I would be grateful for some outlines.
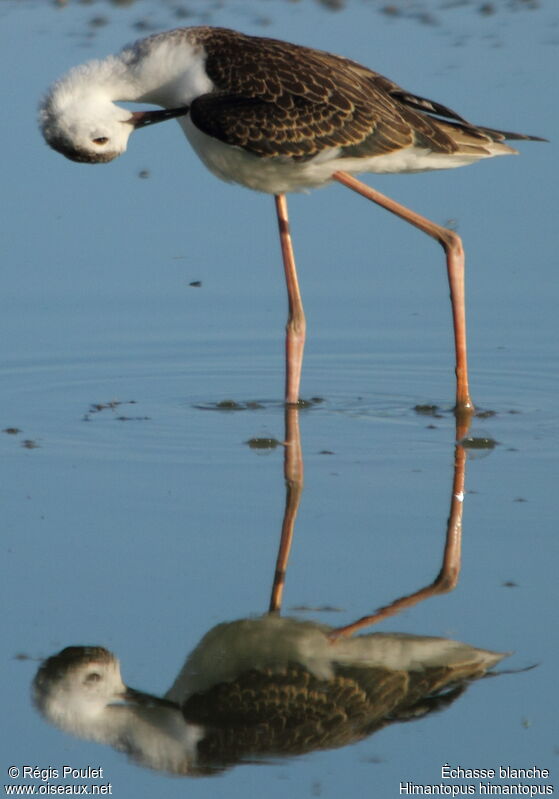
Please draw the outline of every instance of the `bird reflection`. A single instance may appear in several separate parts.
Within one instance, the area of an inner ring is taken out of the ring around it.
[[[415,719],[451,704],[472,680],[481,677],[504,656],[447,639],[382,633],[330,640],[331,628],[312,622],[270,615],[217,625],[208,633],[190,655],[173,685],[162,699],[128,688],[123,682],[117,657],[102,647],[68,647],[42,664],[34,682],[36,706],[50,722],[70,733],[110,745],[129,754],[138,764],[184,776],[216,772],[236,763],[300,754],[351,744],[392,723]]]
[[[262,761],[344,746],[356,742],[390,724],[421,718],[454,702],[473,680],[482,677],[506,655],[446,639],[394,633],[352,634],[433,595],[452,589],[458,580],[465,465],[465,450],[457,443],[450,513],[442,566],[434,582],[345,627],[335,628],[314,622],[279,616],[292,536],[303,484],[303,465],[296,407],[286,409],[285,461],[286,505],[269,611],[265,616],[218,624],[205,635],[186,660],[173,685],[162,698],[129,688],[123,681],[117,657],[103,647],[71,646],[44,661],[32,682],[35,705],[48,721],[69,733],[116,747],[144,766],[179,775],[213,774],[239,763]]]

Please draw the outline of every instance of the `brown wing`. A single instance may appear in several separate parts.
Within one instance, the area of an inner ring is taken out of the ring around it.
[[[412,144],[414,139],[413,127],[401,112],[399,105],[385,89],[394,85],[377,74],[347,59],[272,39],[245,36],[225,29],[198,28],[195,35],[207,52],[206,69],[216,88],[215,92],[198,98],[192,103],[191,116],[195,125],[209,135],[262,156],[312,157],[326,147],[353,147],[368,141],[368,154],[386,153]],[[437,135],[436,125],[420,122],[426,134]],[[451,140],[443,135],[444,143],[452,149]]]
[[[220,683],[205,693],[192,695],[183,706],[183,714],[188,722],[202,724],[208,733],[197,747],[201,763],[215,767],[256,757],[301,754],[319,749],[339,747],[358,740],[384,724],[385,717],[401,703],[406,694],[407,678],[406,673],[381,669],[351,670],[330,680],[318,680],[302,667],[292,664],[283,672],[252,670],[241,675],[232,683]]]
[[[474,126],[448,107],[406,91],[385,77],[351,60],[325,52],[273,39],[247,36],[227,29],[203,27],[190,29],[206,51],[206,69],[217,90],[192,102],[191,119],[206,134],[260,156],[282,156],[303,160],[314,156],[325,148],[340,147],[343,156],[376,156],[414,145],[442,153],[465,152],[488,154],[487,145],[507,139],[537,138]]]
[[[241,674],[232,682],[220,683],[203,693],[190,695],[182,707],[187,722],[203,725],[207,733],[198,746],[199,766],[213,769],[256,757],[293,756],[321,749],[340,747],[357,741],[391,723],[415,719],[447,706],[461,695],[470,681],[483,676],[487,667],[474,659],[459,665],[435,667],[413,672],[374,667],[338,667],[333,678],[324,680],[316,678],[300,665],[292,663],[283,671],[253,669]]]

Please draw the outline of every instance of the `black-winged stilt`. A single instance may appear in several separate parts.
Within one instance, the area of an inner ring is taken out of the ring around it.
[[[68,733],[116,747],[145,767],[187,776],[215,772],[233,764],[271,757],[300,755],[319,749],[337,748],[355,742],[392,723],[416,719],[449,705],[476,679],[481,678],[506,655],[446,639],[391,633],[376,633],[330,643],[329,627],[317,623],[269,615],[220,624],[209,631],[189,656],[170,689],[161,697],[130,689],[123,681],[117,657],[102,647],[71,646],[44,661],[33,682],[34,703],[47,720]]]
[[[195,27],[172,30],[145,38],[115,55],[76,67],[54,84],[41,105],[40,122],[47,143],[70,159],[90,163],[108,162],[125,151],[132,130],[176,116],[190,142],[206,166],[221,179],[274,195],[288,292],[289,312],[286,330],[286,403],[298,403],[306,325],[290,235],[285,193],[319,187],[335,180],[411,223],[439,242],[445,250],[453,316],[457,382],[456,409],[470,414],[473,409],[468,382],[464,286],[464,254],[460,236],[377,192],[352,176],[361,172],[386,173],[415,172],[462,166],[484,158],[517,152],[503,142],[507,139],[542,139],[473,125],[447,107],[406,91],[391,80],[347,58],[269,38],[253,37],[223,28]],[[132,112],[115,104],[120,100],[160,105],[165,110]]]

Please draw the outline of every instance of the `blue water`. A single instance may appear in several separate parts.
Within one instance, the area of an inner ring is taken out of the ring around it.
[[[245,443],[253,437],[283,439],[283,332],[285,305],[272,199],[220,184],[200,165],[173,123],[138,133],[124,158],[97,169],[68,162],[43,146],[35,121],[37,101],[50,82],[72,64],[112,51],[139,35],[133,24],[143,19],[163,28],[179,24],[170,4],[127,4],[2,3],[2,53],[18,68],[2,71],[4,111],[9,110],[3,141],[4,255],[0,304],[1,409],[0,432],[0,482],[4,511],[4,692],[4,782],[9,766],[102,766],[116,796],[250,795],[399,796],[399,782],[438,783],[444,762],[473,768],[536,765],[556,771],[558,741],[555,710],[557,559],[555,492],[559,435],[557,352],[557,144],[520,143],[521,155],[446,173],[377,179],[373,184],[439,222],[455,219],[467,249],[472,393],[478,406],[495,414],[474,420],[473,435],[497,441],[495,448],[472,451],[467,465],[462,574],[457,589],[383,623],[378,629],[457,638],[481,647],[514,653],[504,667],[537,669],[477,683],[448,710],[413,724],[394,725],[349,748],[266,765],[241,765],[219,778],[190,781],[186,784],[136,767],[110,748],[71,738],[41,721],[29,702],[29,687],[39,660],[70,644],[100,643],[118,653],[127,683],[157,694],[169,688],[188,651],[215,623],[267,610],[284,502],[282,447],[256,451]],[[453,386],[450,317],[442,257],[438,246],[338,186],[289,200],[309,332],[301,395],[323,399],[300,413],[305,479],[283,608],[330,606],[339,610],[307,615],[334,625],[344,624],[434,580],[440,566],[451,488],[454,453]],[[553,2],[542,2],[538,10],[500,5],[487,17],[469,5],[434,8],[437,25],[379,13],[373,4],[354,2],[336,14],[317,4],[269,2],[215,8],[208,21],[309,44],[348,55],[483,124],[556,138],[557,107],[549,100],[556,77],[558,13]],[[435,418],[419,415],[412,408],[427,402],[441,407]],[[258,404],[243,410],[215,410],[222,400]],[[186,22],[203,22],[200,3]],[[103,15],[107,25],[88,24]]]

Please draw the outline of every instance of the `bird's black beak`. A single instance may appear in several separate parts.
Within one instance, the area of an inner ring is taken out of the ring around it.
[[[168,109],[149,111],[140,111],[131,113],[131,117],[128,121],[136,129],[174,118],[187,115],[189,111],[189,105],[174,109]]]
[[[178,709],[178,705],[172,701],[136,690],[127,686],[126,689],[122,695],[122,699],[125,703],[145,707],[161,707]]]

